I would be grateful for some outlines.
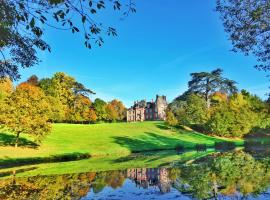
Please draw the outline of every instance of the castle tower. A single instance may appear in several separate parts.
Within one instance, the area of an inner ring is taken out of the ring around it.
[[[168,105],[167,103],[166,96],[162,95],[163,96],[156,95],[156,106],[158,118],[160,120],[165,120],[166,118],[166,114],[165,112]]]

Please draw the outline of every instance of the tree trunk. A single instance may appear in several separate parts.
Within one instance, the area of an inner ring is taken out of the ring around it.
[[[16,138],[15,144],[15,148],[19,147],[18,146],[19,138],[20,133],[17,133]]]

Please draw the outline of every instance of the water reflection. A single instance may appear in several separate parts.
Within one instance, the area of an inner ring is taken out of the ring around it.
[[[242,150],[218,153],[198,159],[190,164],[174,163],[166,167],[152,168],[134,168],[122,170],[61,175],[43,176],[39,176],[24,178],[16,177],[16,174],[11,178],[5,178],[0,180],[0,199],[18,199],[22,200],[27,199],[98,199],[155,199],[240,199],[244,198],[249,199],[270,199],[270,160],[268,156],[268,148],[255,147],[254,143],[246,144],[246,151]],[[254,148],[260,149],[258,157],[254,152]]]

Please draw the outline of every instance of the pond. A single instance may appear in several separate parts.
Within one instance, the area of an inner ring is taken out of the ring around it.
[[[108,159],[100,158],[78,161],[62,163],[56,163],[26,166],[19,168],[12,168],[6,171],[0,171],[0,199],[25,199],[29,200],[34,199],[81,199],[86,200],[90,199],[107,200],[127,199],[129,200],[138,199],[142,200],[165,199],[270,199],[270,145],[262,142],[253,142],[251,143],[246,143],[245,147],[228,151],[222,150],[218,151],[214,150],[209,150],[201,152],[193,151],[179,153],[173,152],[154,152],[143,155],[134,155],[126,157],[117,157]]]

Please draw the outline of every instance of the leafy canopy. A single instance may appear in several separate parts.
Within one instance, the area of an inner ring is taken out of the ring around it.
[[[124,9],[123,17],[127,17],[131,13],[136,11],[135,6],[132,0],[113,0],[99,0],[95,1],[89,0],[46,0],[42,1],[36,0],[22,0],[18,1],[14,0],[0,0],[0,77],[8,76],[12,79],[18,79],[20,76],[18,70],[20,67],[27,68],[38,64],[40,61],[37,54],[37,50],[45,51],[46,50],[51,51],[49,44],[42,38],[48,28],[53,28],[57,30],[70,31],[73,33],[81,33],[84,38],[84,45],[90,49],[94,43],[100,46],[104,43],[103,35],[113,36],[117,35],[116,29],[112,27],[105,27],[100,21],[96,21],[97,17],[96,14],[109,7],[116,11]]]

